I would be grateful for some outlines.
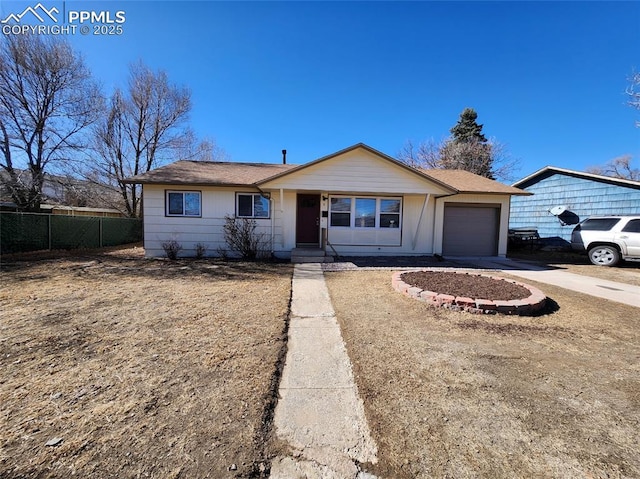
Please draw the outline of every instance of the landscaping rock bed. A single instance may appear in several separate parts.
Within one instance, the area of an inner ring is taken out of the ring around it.
[[[392,285],[397,291],[435,306],[481,314],[503,314],[532,315],[544,308],[546,301],[546,296],[538,289],[529,285],[509,279],[474,273],[424,270],[416,271],[395,272],[392,277]]]

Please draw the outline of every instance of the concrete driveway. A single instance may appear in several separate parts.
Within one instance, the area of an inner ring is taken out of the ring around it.
[[[468,258],[461,261],[464,265],[470,265],[475,268],[500,271],[529,280],[555,285],[563,288],[640,308],[640,286],[631,285],[623,282],[617,282],[569,272],[557,269],[504,258],[475,259]]]

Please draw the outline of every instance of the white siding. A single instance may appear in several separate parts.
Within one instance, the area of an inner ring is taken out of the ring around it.
[[[498,248],[498,255],[506,255],[509,202],[507,195],[459,195],[436,199],[433,195],[421,194],[404,194],[392,190],[383,195],[402,198],[402,215],[401,242],[398,246],[396,240],[397,231],[379,229],[369,231],[352,229],[344,230],[328,228],[327,237],[340,255],[428,255],[442,252],[442,225],[445,202],[501,204],[500,230]],[[226,249],[223,235],[224,216],[235,214],[235,192],[251,192],[251,189],[215,188],[180,188],[179,191],[200,191],[202,195],[202,218],[165,217],[165,190],[179,190],[170,186],[145,185],[144,190],[144,213],[145,251],[147,256],[164,256],[163,242],[174,239],[183,246],[180,256],[194,256],[196,243],[206,244],[208,256],[217,256],[219,248]],[[267,191],[271,194],[271,213],[274,220],[268,219],[257,220],[260,232],[270,241],[273,233],[273,251],[278,256],[287,257],[295,246],[296,238],[296,208],[297,192],[292,190],[272,190]],[[324,197],[345,192],[331,190],[319,192]],[[326,210],[329,202],[323,201],[322,208]]]
[[[282,203],[281,201],[280,190],[270,190],[272,201],[275,212],[275,222],[277,234],[275,240],[274,247],[274,251],[277,256],[288,256],[293,248],[295,248],[296,220],[296,210],[297,192],[285,190],[282,193]]]
[[[402,213],[401,243],[398,247],[395,239],[384,235],[397,235],[396,231],[377,230],[373,233],[382,244],[372,244],[376,240],[367,240],[366,235],[372,233],[350,230],[328,228],[327,237],[339,254],[366,255],[427,255],[433,253],[434,222],[435,201],[433,196],[428,196],[428,201],[425,205],[426,195],[403,195],[397,192],[388,196],[402,197]],[[276,239],[274,246],[274,251],[277,256],[287,257],[296,244],[296,211],[297,191],[283,190],[282,194],[283,200],[282,207],[284,212],[280,212],[280,190],[269,190],[275,211]],[[322,191],[321,196],[328,197],[339,192],[329,191]],[[326,211],[328,207],[328,201],[322,201],[321,209]],[[345,235],[351,235],[347,241]],[[394,246],[388,246],[384,244],[394,244]],[[327,251],[331,252],[331,248],[327,247]]]
[[[196,244],[201,243],[207,247],[207,256],[217,256],[219,248],[226,249],[223,234],[224,216],[235,214],[235,192],[253,192],[250,188],[246,189],[216,188],[177,188],[173,186],[151,185],[145,185],[143,189],[144,200],[143,204],[144,212],[144,243],[146,256],[153,257],[160,257],[165,255],[162,243],[171,240],[176,240],[183,248],[179,256],[195,256],[195,250]],[[202,216],[198,218],[190,217],[165,217],[165,190],[182,191],[201,191],[201,210]],[[271,241],[271,219],[258,219],[258,231],[265,235],[266,239]],[[281,234],[281,228],[274,226],[274,232],[278,241],[277,235]]]
[[[391,194],[395,197],[402,197],[402,219],[400,231],[387,229],[373,229],[369,230],[357,228],[348,229],[328,227],[328,239],[339,254],[346,255],[429,255],[433,253],[434,210],[435,204],[434,197],[425,195],[411,195]],[[400,234],[400,245],[397,239]]]
[[[368,193],[381,195],[403,193],[428,193],[441,194],[449,192],[444,188],[368,151],[363,149],[356,149],[321,162],[264,184],[262,188],[276,189],[280,188],[313,191],[331,191],[335,193]]]

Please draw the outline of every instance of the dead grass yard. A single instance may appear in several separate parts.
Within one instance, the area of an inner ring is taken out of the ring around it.
[[[593,478],[640,478],[640,310],[531,281],[558,305],[540,317],[485,316],[435,309],[392,290],[390,271],[354,271],[324,274],[354,368],[356,380],[379,451],[379,463],[369,469],[384,478],[512,478],[516,477]]]
[[[260,471],[266,468],[264,445],[274,377],[283,344],[290,293],[291,267],[286,264],[250,264],[207,261],[166,261],[141,259],[139,252],[121,251],[44,259],[29,257],[29,261],[4,258],[0,279],[0,478],[118,477],[191,478],[260,477]],[[62,440],[54,447],[45,444],[56,437]]]

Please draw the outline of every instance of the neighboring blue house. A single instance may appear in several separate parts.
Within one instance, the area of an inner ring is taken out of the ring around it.
[[[640,181],[626,180],[554,167],[547,166],[511,185],[534,194],[529,196],[513,196],[511,200],[509,229],[535,227],[539,235],[546,243],[562,245],[569,242],[574,225],[590,216],[601,215],[640,215]]]

